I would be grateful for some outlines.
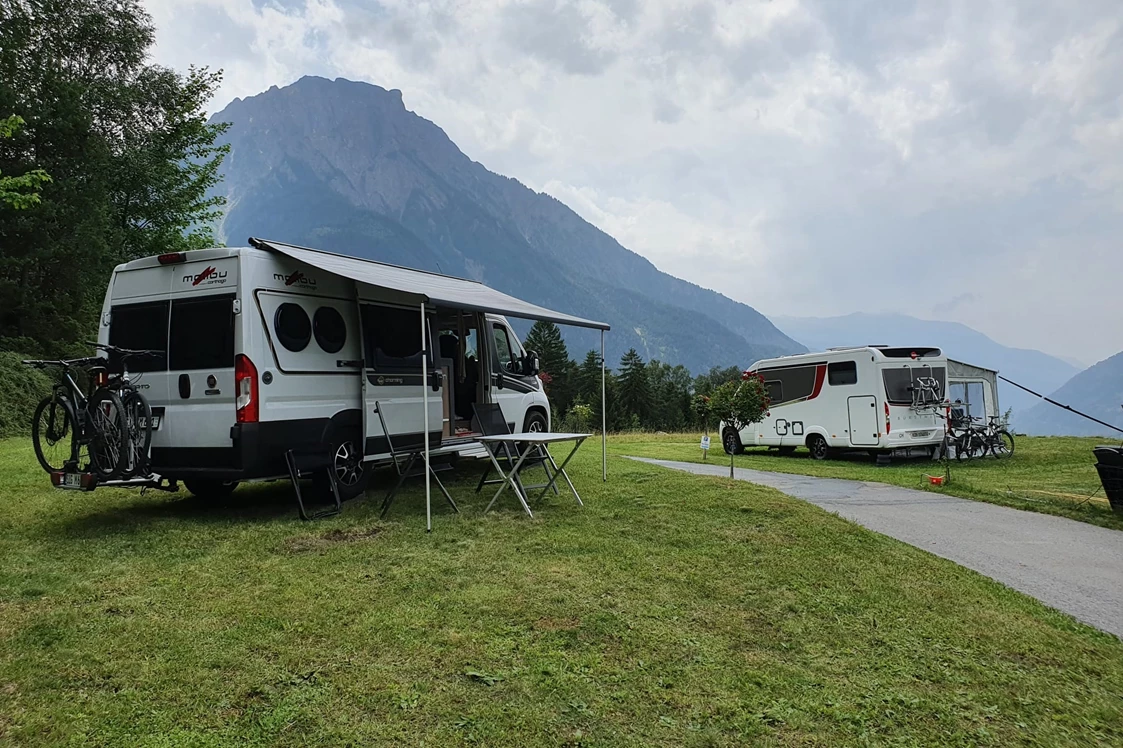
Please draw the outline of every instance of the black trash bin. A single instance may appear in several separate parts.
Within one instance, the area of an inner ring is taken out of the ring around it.
[[[1098,472],[1107,498],[1114,512],[1123,514],[1123,447],[1107,446],[1098,446],[1094,448],[1094,453],[1097,459],[1096,468]]]

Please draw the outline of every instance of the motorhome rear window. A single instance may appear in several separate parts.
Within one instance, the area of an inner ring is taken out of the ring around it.
[[[174,371],[229,368],[234,366],[234,323],[232,295],[223,295],[202,298],[175,300],[171,305],[170,344],[170,355],[169,368]]]
[[[916,379],[922,377],[933,377],[939,384],[939,394],[943,395],[946,391],[946,367],[941,367],[912,366],[908,367],[885,369],[883,373],[887,401],[893,404],[912,404],[913,394],[913,384]]]
[[[362,320],[367,366],[376,371],[413,372],[421,369],[420,311],[416,310],[372,305],[362,305]]]
[[[828,364],[828,384],[831,386],[840,386],[853,385],[857,384],[857,369],[855,361],[842,361]]]
[[[138,350],[157,350],[162,352],[155,356],[132,356],[128,358],[127,365],[130,372],[146,372],[165,371],[167,366],[168,301],[113,306],[111,310],[111,320],[109,334],[109,343],[115,346]],[[111,371],[121,371],[121,357],[117,354],[110,354],[109,358]]]

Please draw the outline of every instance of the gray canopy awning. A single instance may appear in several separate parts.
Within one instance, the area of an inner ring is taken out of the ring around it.
[[[438,305],[484,312],[491,312],[514,317],[603,330],[611,329],[608,324],[581,318],[541,307],[497,291],[479,282],[292,245],[276,241],[250,238],[250,244],[258,248],[276,251],[308,265],[375,287],[411,294]]]

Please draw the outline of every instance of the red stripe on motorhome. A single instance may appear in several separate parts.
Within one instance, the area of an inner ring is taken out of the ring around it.
[[[824,363],[816,367],[816,377],[813,392],[807,399],[809,400],[814,399],[820,394],[827,374],[827,367]]]

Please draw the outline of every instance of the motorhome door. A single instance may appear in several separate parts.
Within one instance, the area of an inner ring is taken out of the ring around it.
[[[360,301],[360,313],[363,341],[363,417],[366,459],[386,457],[392,450],[401,453],[419,449],[424,445],[424,434],[428,434],[431,449],[440,445],[442,427],[442,389],[446,385],[433,370],[433,349],[427,314],[428,382],[423,381],[421,322],[420,308],[373,302]],[[423,400],[427,393],[428,411],[424,411]]]

